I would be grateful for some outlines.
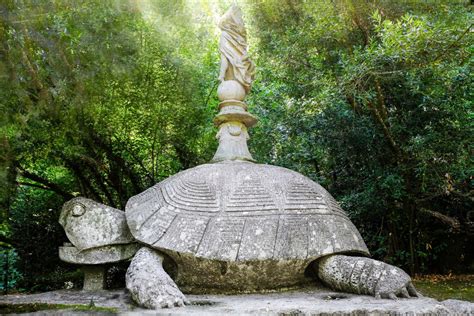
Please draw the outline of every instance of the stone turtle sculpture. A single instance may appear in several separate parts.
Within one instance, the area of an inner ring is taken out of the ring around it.
[[[128,201],[125,213],[128,226],[133,237],[144,246],[135,255],[126,274],[126,284],[136,302],[147,308],[181,306],[187,301],[181,291],[189,293],[243,293],[287,289],[308,283],[311,278],[304,272],[313,271],[326,285],[338,290],[387,298],[418,296],[407,274],[398,268],[369,258],[348,255],[370,255],[359,233],[338,204],[325,189],[301,174],[281,167],[238,161],[227,161],[213,164],[207,164],[183,171],[152,187]],[[70,241],[87,239],[100,240],[100,247],[107,243],[102,236],[111,236],[110,244],[124,242],[116,236],[130,236],[123,223],[108,222],[108,207],[84,198],[76,198],[65,204],[61,216]],[[90,219],[116,234],[73,236],[77,232],[85,232],[78,223],[83,215],[86,226],[91,227]]]
[[[144,246],[134,256],[126,274],[126,285],[135,301],[140,305],[149,308],[181,306],[187,302],[183,293],[241,293],[283,290],[311,282],[311,274],[333,289],[384,298],[418,296],[409,276],[399,268],[368,258],[369,252],[358,231],[331,195],[318,184],[298,173],[284,168],[255,163],[247,147],[248,129],[256,124],[256,118],[249,113],[243,100],[251,88],[254,67],[248,56],[245,30],[240,10],[233,6],[226,14],[219,25],[224,33],[220,43],[221,63],[218,92],[220,112],[213,121],[220,128],[218,133],[219,145],[212,162],[183,171],[129,199],[123,217],[123,212],[84,198],[76,198],[65,204],[61,216],[61,221],[72,244],[80,250],[90,248],[130,243],[132,239]]]

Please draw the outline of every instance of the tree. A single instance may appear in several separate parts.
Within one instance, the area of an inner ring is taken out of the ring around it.
[[[447,245],[446,241],[433,235],[430,226],[445,225],[452,233],[460,231],[460,224],[472,207],[472,192],[469,187],[472,165],[469,146],[472,130],[468,123],[471,104],[470,89],[472,83],[468,75],[470,67],[469,36],[471,14],[464,5],[404,4],[382,1],[367,2],[345,1],[303,3],[289,1],[282,3],[266,2],[265,10],[251,3],[251,10],[256,16],[253,22],[257,32],[259,65],[270,65],[261,72],[259,89],[252,100],[260,113],[274,115],[271,119],[263,119],[260,138],[270,135],[273,141],[266,144],[253,138],[261,159],[302,171],[326,185],[352,217],[377,256],[407,267],[413,273],[427,268]],[[470,252],[467,243],[456,255],[459,259]],[[453,240],[466,240],[466,232],[454,236]]]

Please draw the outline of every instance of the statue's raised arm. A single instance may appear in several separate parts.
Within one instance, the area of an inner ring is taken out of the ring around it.
[[[255,67],[253,63],[249,58],[247,51],[247,43],[246,32],[240,8],[234,5],[223,15],[219,23],[219,27],[222,31],[220,39],[219,48],[221,56],[221,65],[219,77],[219,81],[236,80],[244,87],[246,93],[249,93],[254,76]]]

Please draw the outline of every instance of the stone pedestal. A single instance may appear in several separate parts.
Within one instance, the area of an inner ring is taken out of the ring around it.
[[[214,120],[214,124],[220,128],[217,137],[219,140],[219,145],[211,162],[217,162],[229,160],[235,160],[254,161],[248,149],[247,142],[249,137],[248,132],[248,128],[253,127],[257,122],[257,118],[247,111],[247,105],[242,101],[245,96],[245,90],[236,80],[229,80],[221,83],[218,89],[218,94],[221,101],[219,105],[220,111]]]
[[[105,285],[105,264],[118,262],[129,259],[133,256],[140,247],[139,245],[135,243],[119,245],[111,245],[90,249],[80,250],[69,243],[66,243],[65,246],[59,248],[59,256],[61,260],[70,263],[81,265],[81,269],[84,273],[84,278],[83,291],[95,291],[104,289]]]
[[[84,274],[84,278],[83,289],[85,291],[94,291],[101,290],[105,289],[105,269],[104,265],[83,265],[81,268]]]

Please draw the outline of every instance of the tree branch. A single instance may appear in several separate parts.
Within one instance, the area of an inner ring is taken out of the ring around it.
[[[375,106],[370,102],[368,102],[368,107],[372,110],[375,120],[379,123],[382,128],[384,134],[389,143],[390,146],[396,154],[398,158],[402,158],[402,153],[400,149],[396,143],[389,129],[385,123],[381,115]]]
[[[461,227],[459,220],[456,218],[445,215],[439,212],[430,210],[425,208],[420,208],[420,211],[425,214],[429,215],[439,220],[452,228],[454,232],[459,232],[460,230],[460,225]]]
[[[432,62],[434,62],[433,63],[437,61],[442,57],[452,48],[468,33],[470,32],[474,24],[472,24],[461,34],[444,50],[435,57]]]
[[[70,199],[74,198],[74,195],[64,190],[58,185],[52,182],[47,179],[26,170],[20,166],[17,166],[17,170],[20,176],[34,181],[39,183],[43,185],[42,189],[48,189],[60,195],[66,199]],[[30,186],[32,186],[31,183]],[[39,187],[41,186],[36,186]]]

